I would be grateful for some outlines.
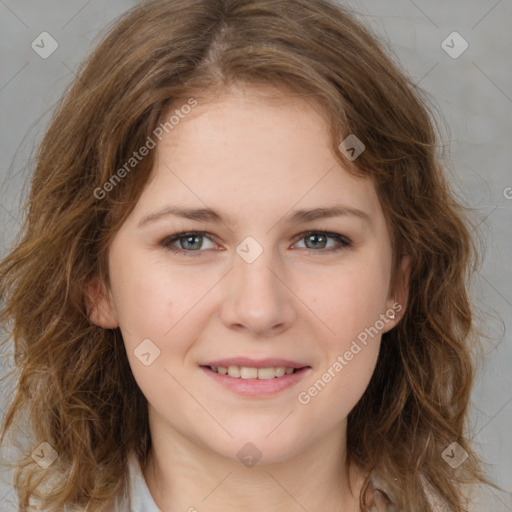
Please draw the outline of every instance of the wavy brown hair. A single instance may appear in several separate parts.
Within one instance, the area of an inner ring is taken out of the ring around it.
[[[440,162],[437,123],[425,95],[398,67],[383,46],[351,12],[327,0],[151,0],[132,8],[115,23],[80,69],[74,82],[60,101],[34,160],[35,167],[19,239],[0,265],[1,322],[9,328],[3,343],[14,342],[16,390],[2,426],[1,441],[16,426],[13,442],[24,435],[29,441],[13,465],[21,511],[36,497],[50,511],[78,505],[92,512],[108,508],[126,488],[128,454],[133,451],[143,466],[151,448],[146,400],[133,378],[119,329],[103,329],[90,322],[85,298],[87,285],[95,279],[107,290],[109,285],[107,257],[110,242],[135,205],[153,167],[153,151],[99,200],[94,191],[102,187],[147,140],[171,108],[192,98],[208,100],[231,85],[251,85],[300,96],[320,110],[329,124],[333,152],[349,172],[374,180],[391,235],[394,259],[392,286],[397,287],[401,255],[410,256],[409,302],[399,325],[383,335],[378,362],[366,392],[348,416],[347,463],[355,462],[382,479],[397,510],[432,511],[429,493],[450,512],[465,512],[463,485],[488,481],[468,436],[468,406],[476,368],[472,351],[479,341],[468,291],[469,278],[479,263],[472,220],[450,189]],[[455,440],[470,454],[456,471],[441,459],[442,451]],[[50,444],[59,456],[48,469],[42,469],[30,454],[42,441]],[[352,162],[337,148],[349,134],[356,134],[367,149]],[[367,478],[360,495],[361,510],[366,510],[371,480]]]

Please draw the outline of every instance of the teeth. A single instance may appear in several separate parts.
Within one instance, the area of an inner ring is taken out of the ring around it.
[[[240,367],[236,366],[229,366],[228,369],[228,374],[230,377],[239,378],[241,377],[240,371]]]
[[[272,368],[259,368],[257,372],[258,378],[259,379],[272,379],[277,376],[276,375],[275,368],[270,367]]]
[[[240,377],[243,379],[254,379],[258,378],[258,374],[259,370],[255,368],[241,367],[240,368]]]
[[[281,367],[257,368],[233,366],[226,367],[220,366],[216,367],[212,365],[210,368],[214,371],[222,375],[228,375],[233,378],[250,379],[256,379],[265,380],[280,377],[294,373],[295,368],[287,367]]]
[[[275,370],[275,376],[278,377],[282,377],[286,372],[286,371],[285,367],[277,367],[273,370]],[[289,373],[293,373],[293,369],[291,368],[290,367],[291,372]]]

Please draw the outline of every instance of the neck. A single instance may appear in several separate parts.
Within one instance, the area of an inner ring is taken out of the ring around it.
[[[227,458],[174,431],[167,430],[165,440],[152,437],[152,449],[143,472],[149,490],[159,508],[166,512],[182,511],[199,512],[227,512],[243,510],[248,512],[294,510],[322,510],[328,512],[359,512],[359,493],[364,477],[360,468],[351,468],[350,475],[346,468],[346,451],[345,446],[346,422],[314,444],[302,449],[285,460],[268,464],[257,464],[247,467],[236,459]]]

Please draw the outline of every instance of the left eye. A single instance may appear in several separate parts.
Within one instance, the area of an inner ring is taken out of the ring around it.
[[[299,240],[305,240],[309,243],[313,243],[313,247],[306,247],[306,249],[313,249],[318,248],[318,243],[322,249],[326,249],[326,246],[323,246],[322,241],[323,239],[327,244],[327,239],[331,239],[337,242],[334,246],[330,246],[327,250],[337,250],[351,246],[351,241],[347,238],[339,234],[335,233],[331,233],[310,231],[306,233],[301,234]]]
[[[317,231],[309,231],[300,235],[297,241],[305,240],[307,244],[311,244],[311,246],[306,246],[305,249],[315,251],[317,249],[323,249],[323,252],[334,251],[349,247],[352,245],[350,240],[346,237],[337,233],[333,233]],[[160,243],[166,249],[179,254],[197,252],[204,252],[199,250],[202,246],[204,238],[211,241],[211,239],[206,232],[182,232],[167,237]],[[338,243],[333,246],[327,247],[327,242],[328,238],[334,240]],[[180,247],[173,245],[179,241]]]

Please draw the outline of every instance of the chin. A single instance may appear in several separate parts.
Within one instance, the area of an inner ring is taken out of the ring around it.
[[[296,442],[285,432],[280,435],[276,432],[269,435],[269,431],[265,430],[264,432],[258,433],[253,432],[248,436],[238,435],[233,439],[230,439],[229,443],[224,443],[215,450],[221,455],[241,463],[249,467],[255,464],[260,465],[268,465],[283,462],[293,457],[300,449],[300,444],[298,440]]]

